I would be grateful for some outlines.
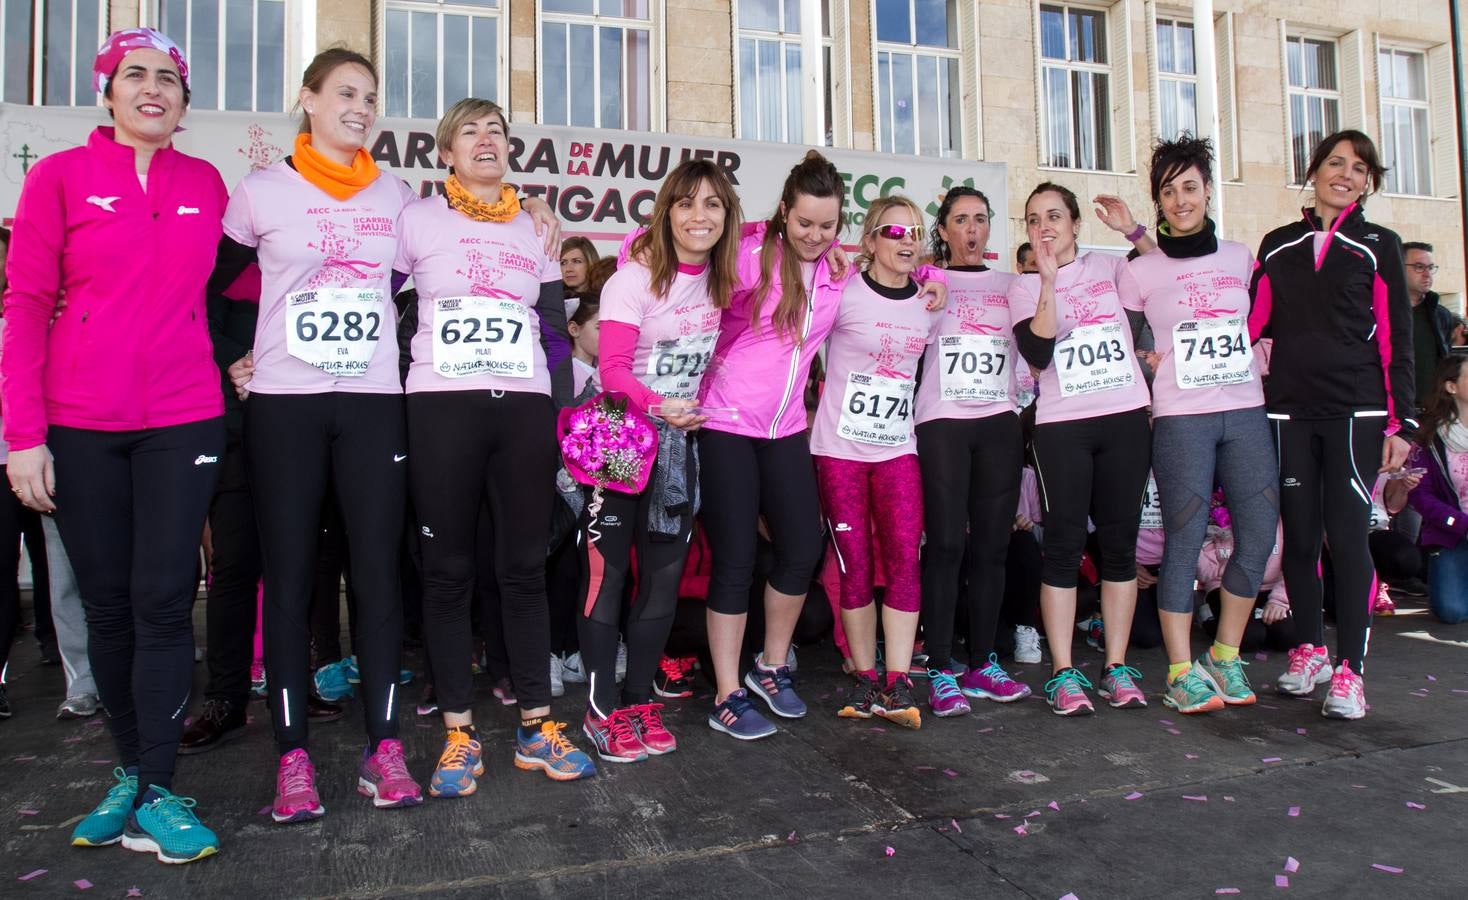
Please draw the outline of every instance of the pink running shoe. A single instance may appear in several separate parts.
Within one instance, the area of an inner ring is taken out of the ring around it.
[[[661,715],[662,703],[645,703],[627,708],[626,713],[636,729],[637,735],[649,755],[663,755],[677,750],[677,741],[664,725]]]
[[[1029,687],[1012,679],[998,662],[997,655],[991,653],[988,664],[981,669],[971,667],[961,678],[959,682],[963,694],[967,697],[977,699],[986,699],[1001,703],[1008,703],[1024,699],[1032,695]]]
[[[404,758],[402,743],[396,739],[387,739],[380,741],[375,752],[370,754],[364,751],[364,759],[360,770],[358,788],[359,793],[372,798],[375,808],[398,808],[416,805],[422,802],[421,788],[413,779],[408,771]]]
[[[1289,664],[1288,669],[1277,678],[1276,687],[1279,692],[1295,696],[1307,697],[1312,694],[1316,686],[1331,681],[1332,669],[1326,649],[1308,644],[1303,644],[1288,651]]]
[[[1148,705],[1144,694],[1135,682],[1142,677],[1140,671],[1124,664],[1113,664],[1105,670],[1097,690],[1101,697],[1108,700],[1111,708],[1144,708]]]
[[[291,823],[312,820],[324,815],[325,810],[319,798],[314,782],[315,771],[306,750],[296,749],[281,757],[277,774],[277,789],[271,815],[276,823]]]
[[[1389,593],[1389,586],[1384,583],[1379,583],[1377,595],[1373,607],[1373,613],[1377,615],[1390,615],[1394,614],[1396,609],[1395,604]]]
[[[617,709],[605,718],[598,717],[591,709],[586,712],[583,722],[583,732],[593,744],[599,757],[609,762],[624,763],[638,762],[648,759],[648,750],[638,738],[635,725],[625,709]]]
[[[1346,661],[1342,660],[1335,670],[1330,682],[1330,688],[1321,711],[1324,717],[1353,720],[1363,718],[1368,708],[1364,696],[1363,678],[1353,672]]]
[[[949,671],[928,670],[928,675],[930,687],[929,702],[935,716],[940,717],[951,717],[967,714],[971,711],[971,707],[960,688],[954,675]]]
[[[1093,704],[1084,689],[1092,686],[1089,681],[1077,668],[1071,667],[1059,671],[1044,687],[1047,694],[1047,699],[1055,714],[1065,716],[1089,715],[1094,712]]]

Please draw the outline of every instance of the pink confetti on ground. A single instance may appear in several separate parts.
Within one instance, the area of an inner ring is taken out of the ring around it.
[[[1287,815],[1290,817],[1298,817],[1300,814],[1300,806],[1290,806]]]
[[[104,724],[104,720],[99,717],[88,722],[86,727],[102,727]]]
[[[922,772],[933,772],[937,771],[936,767],[924,765],[920,765],[915,767],[915,771]]]
[[[1025,824],[1021,824],[1014,827],[1013,830],[1016,834],[1023,836],[1028,834],[1027,828]]]
[[[90,890],[94,885],[87,879],[79,879],[72,882],[79,890]]]
[[[1074,893],[1067,893],[1067,894],[1063,896],[1058,900],[1080,900]]]
[[[1039,816],[1041,815],[1040,811],[1036,810],[1025,814],[1024,818],[1028,819]]]
[[[17,880],[22,881],[29,881],[47,874],[49,870],[42,868],[33,871],[25,875],[19,877]]]
[[[1207,802],[1207,795],[1183,795],[1182,799],[1190,801],[1201,802]]]
[[[1229,895],[1241,893],[1240,889],[1235,887],[1226,887],[1222,888],[1215,889],[1215,895]]]
[[[26,808],[18,810],[18,815],[25,816],[35,816],[39,814],[39,810]]]
[[[265,815],[271,812],[271,806],[266,806],[261,808],[257,811],[257,815]]]
[[[14,757],[14,761],[19,762],[26,762],[35,760],[37,757],[34,755],[26,755],[24,756],[18,756]]]
[[[129,889],[126,895],[126,898],[139,898],[143,897],[143,892],[138,887],[134,886]]]
[[[63,743],[71,744],[78,743],[84,740],[84,736],[80,735],[70,737],[63,739]]]
[[[1170,726],[1175,725],[1173,721],[1165,719],[1159,719],[1158,722],[1161,725],[1166,726]]]
[[[1177,736],[1181,734],[1179,730],[1175,728],[1167,728],[1168,733],[1172,735]]]
[[[796,831],[791,831],[787,836],[786,841],[793,844],[797,842]]]
[[[1255,654],[1256,661],[1267,661],[1268,657],[1268,653],[1259,652]]]
[[[992,726],[979,729],[976,733],[980,734],[989,733],[994,731],[994,728]]]
[[[1420,810],[1426,810],[1426,805],[1410,801],[1407,801],[1405,805],[1409,808]]]
[[[1268,757],[1264,758],[1261,758],[1261,762],[1266,764],[1277,763],[1282,761],[1282,759],[1278,757]]]
[[[1006,814],[994,814],[994,818],[1001,820],[1011,819],[1011,816]]]
[[[942,770],[945,775],[951,778],[958,777],[958,773],[954,770],[946,768]]]
[[[1189,754],[1185,754],[1185,758],[1189,760],[1195,760],[1200,757],[1196,754],[1187,753]]]
[[[1436,682],[1437,678],[1431,674],[1425,676],[1429,682]]]
[[[956,832],[961,834],[962,830],[959,824],[955,819],[950,819],[950,827]]]
[[[1283,868],[1286,872],[1292,874],[1298,872],[1300,865],[1299,861],[1295,857],[1287,857]]]
[[[890,858],[895,855],[895,849],[890,846],[886,846],[884,851],[886,856]]]
[[[1056,811],[1060,811],[1060,807],[1057,801],[1051,801],[1048,805],[1049,808]]]
[[[1302,727],[1296,729],[1297,735],[1303,736],[1307,735],[1307,729]]]
[[[1371,868],[1392,874],[1403,874],[1404,870],[1403,868],[1377,863],[1373,863]]]
[[[1225,795],[1223,798],[1224,801],[1229,802],[1235,802],[1235,798],[1232,796]]]
[[[1367,785],[1356,784],[1352,784],[1351,787],[1355,789],[1367,789]]]
[[[1124,797],[1125,800],[1132,801],[1140,799],[1144,796],[1141,792],[1134,792],[1136,791],[1130,793]]]
[[[1460,689],[1452,689],[1452,693],[1459,694],[1468,694],[1468,690]]]
[[[886,729],[882,727],[878,726],[871,726],[870,730],[877,733],[885,733]]]
[[[1287,888],[1290,886],[1288,876],[1281,874],[1276,874],[1274,878],[1275,886],[1278,888]]]

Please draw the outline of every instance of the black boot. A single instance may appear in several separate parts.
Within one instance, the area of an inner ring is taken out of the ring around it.
[[[246,704],[236,704],[227,700],[210,699],[205,701],[202,712],[186,729],[179,744],[178,753],[187,755],[205,752],[214,749],[222,743],[243,733],[246,723]]]

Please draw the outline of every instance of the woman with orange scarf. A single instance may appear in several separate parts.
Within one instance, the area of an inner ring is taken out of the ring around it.
[[[549,625],[545,565],[558,459],[552,395],[564,405],[571,399],[571,378],[560,267],[535,233],[535,225],[504,178],[509,166],[509,126],[499,105],[468,97],[447,110],[436,134],[440,157],[451,167],[445,194],[412,202],[401,214],[395,272],[413,278],[419,311],[406,384],[409,448],[408,477],[422,555],[425,638],[447,736],[428,790],[434,797],[461,797],[474,793],[484,768],[481,743],[473,722],[471,606],[476,597],[476,579],[497,581],[500,604],[486,604],[482,620],[489,629],[501,628],[520,718],[514,765],[564,781],[594,776],[594,764],[564,737],[564,724],[551,720]],[[476,538],[486,501],[493,546],[493,572],[476,566]]]

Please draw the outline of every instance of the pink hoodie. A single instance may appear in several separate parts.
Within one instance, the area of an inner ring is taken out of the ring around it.
[[[98,127],[84,145],[48,156],[31,168],[21,192],[7,264],[8,286],[4,299],[5,328],[0,359],[5,436],[13,452],[44,444],[49,424],[102,431],[146,429],[187,423],[223,415],[221,384],[207,328],[205,286],[215,262],[227,192],[218,172],[207,162],[168,148],[156,151],[149,165],[146,191],[139,185],[133,148],[115,142],[112,127]],[[65,291],[67,310],[52,324],[57,298]]]

